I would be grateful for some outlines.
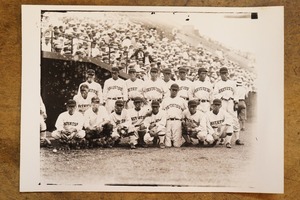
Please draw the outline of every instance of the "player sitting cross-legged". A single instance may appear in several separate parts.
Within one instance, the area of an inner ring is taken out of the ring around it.
[[[113,127],[110,123],[108,114],[105,108],[105,107],[100,105],[100,99],[97,97],[93,97],[91,101],[91,108],[90,108],[86,111],[84,115],[85,121],[84,125],[86,133],[85,137],[88,143],[89,147],[106,147],[111,148],[113,143],[113,141],[111,135]]]
[[[58,140],[64,149],[70,149],[70,147],[73,147],[80,148],[81,144],[84,142],[85,132],[86,131],[82,130],[84,122],[84,118],[83,116],[80,112],[76,111],[76,102],[71,99],[66,102],[67,111],[64,112],[60,114],[56,122],[55,126],[57,130],[56,130],[52,132],[52,137],[56,140]],[[55,147],[53,152],[57,151]]]

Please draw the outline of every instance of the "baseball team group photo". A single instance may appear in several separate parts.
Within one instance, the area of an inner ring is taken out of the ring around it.
[[[128,186],[137,187],[141,186],[220,187],[248,187],[255,184],[251,177],[255,170],[254,152],[256,143],[257,108],[257,73],[255,56],[249,51],[232,46],[208,34],[211,27],[204,27],[203,22],[211,17],[221,19],[218,25],[222,32],[221,23],[233,20],[222,13],[200,14],[197,19],[195,13],[125,12],[41,11],[41,30],[40,129],[40,175],[42,184],[103,184],[107,186]],[[234,36],[225,36],[234,42]]]

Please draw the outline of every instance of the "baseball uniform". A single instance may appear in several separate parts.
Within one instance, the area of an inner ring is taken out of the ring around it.
[[[127,108],[129,109],[134,108],[133,99],[137,97],[143,97],[143,91],[144,81],[140,79],[136,79],[135,81],[130,80],[132,79],[128,79],[124,82],[126,83],[126,87],[128,92],[128,99]]]
[[[114,78],[108,78],[104,83],[103,95],[103,99],[106,104],[105,106],[107,110],[108,113],[111,113],[114,109],[115,104],[116,100],[120,100],[127,101],[128,97],[128,94],[125,81],[124,80],[119,78],[116,80],[112,79]]]
[[[86,131],[82,130],[84,122],[84,118],[82,114],[80,112],[76,111],[75,111],[73,115],[70,115],[68,111],[64,111],[66,112],[61,113],[58,118],[56,122],[55,126],[57,130],[53,131],[52,133],[52,137],[55,139],[60,139],[62,134],[65,133],[70,134],[73,132],[69,130],[75,129],[75,137],[80,138],[84,138],[85,136],[85,132]]]
[[[91,100],[93,96],[92,97],[90,93],[88,93],[88,95],[85,99],[80,93],[76,95],[72,98],[76,101],[76,105],[77,111],[81,112],[82,114],[86,113],[84,112],[91,107]]]
[[[193,84],[191,91],[190,89],[191,94],[190,95],[192,99],[196,100],[200,103],[197,108],[199,110],[205,113],[209,111],[210,110],[211,100],[212,102],[213,87],[209,80],[204,81],[196,80]]]
[[[85,84],[88,85],[89,90],[88,91],[90,96],[98,96],[100,100],[101,105],[103,103],[103,99],[102,88],[100,84],[95,82],[96,81],[89,82],[87,81],[82,83],[79,85],[78,94],[76,95],[80,95],[80,89],[81,85]]]
[[[166,126],[166,132],[165,143],[166,147],[171,147],[172,145],[172,140],[173,142],[173,146],[176,147],[180,147],[182,144],[182,126],[181,122],[182,116],[182,112],[187,108],[185,100],[179,97],[173,97],[175,98],[168,97],[163,100],[163,101],[161,105],[161,108],[166,111],[166,117],[167,121]]]

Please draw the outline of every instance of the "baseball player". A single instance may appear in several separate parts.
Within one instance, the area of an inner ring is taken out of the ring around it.
[[[85,138],[90,146],[91,147],[95,146],[112,147],[113,142],[111,137],[112,129],[113,128],[109,120],[109,116],[104,106],[101,106],[99,97],[96,96],[91,99],[91,108],[90,108],[85,112],[84,117],[84,126],[86,134]]]
[[[137,97],[143,97],[143,89],[144,81],[140,79],[137,79],[136,75],[136,71],[134,68],[130,68],[128,72],[130,77],[130,78],[125,81],[127,90],[128,92],[127,109],[135,108],[134,107],[133,100]]]
[[[223,109],[221,109],[222,105],[222,101],[219,99],[214,99],[213,102],[212,106],[212,110],[206,113],[206,116],[210,126],[208,130],[209,134],[211,134],[215,140],[219,140],[220,138],[220,144],[224,144],[223,143],[225,137],[225,144],[227,148],[231,148],[231,142],[233,131],[233,127],[232,116],[227,112]]]
[[[143,91],[144,97],[147,101],[148,105],[152,104],[151,103],[151,101],[155,100],[161,102],[164,95],[164,93],[166,93],[164,84],[161,79],[158,79],[158,69],[156,68],[151,68],[150,72],[151,78],[150,80],[146,80],[144,84]]]
[[[134,134],[134,128],[133,128],[131,119],[126,109],[124,109],[124,102],[121,100],[117,100],[116,99],[114,113],[113,111],[110,115],[110,121],[113,126],[113,132],[111,136],[112,136],[113,140],[116,144],[120,142],[121,137],[129,137],[130,142],[129,140],[130,148],[135,150],[136,146],[138,137]]]
[[[199,80],[194,81],[193,84],[192,89],[190,90],[191,94],[189,95],[193,97],[191,98],[195,100],[198,102],[198,105],[197,109],[205,113],[209,111],[211,103],[213,91],[213,87],[210,81],[206,79],[207,74],[207,70],[204,68],[199,68],[198,72],[199,78]]]
[[[192,87],[192,82],[186,78],[186,69],[182,67],[180,67],[179,70],[179,78],[176,82],[176,85],[177,83],[179,87],[178,96],[182,98],[188,102],[191,98],[190,94],[192,93],[190,91]]]
[[[85,132],[86,131],[82,130],[84,122],[84,118],[82,114],[80,112],[76,111],[76,101],[69,99],[66,104],[67,110],[59,115],[55,125],[56,129],[56,130],[51,133],[53,134],[51,134],[54,139],[59,140],[60,143],[65,144],[65,147],[68,149],[70,144],[74,144],[74,140],[78,146],[78,143],[82,142],[85,140],[81,140],[85,137]],[[54,152],[57,151],[55,147]]]
[[[121,79],[118,77],[119,73],[119,69],[116,67],[112,67],[112,73],[111,71],[112,77],[112,78],[107,79],[104,83],[103,95],[103,99],[105,103],[105,107],[106,107],[108,113],[111,113],[114,109],[116,100],[120,100],[127,101],[128,99],[128,94],[125,81],[122,79]]]
[[[147,129],[147,132],[145,136],[144,137],[145,142],[149,144],[151,141],[155,146],[157,143],[158,140],[159,142],[159,147],[161,148],[165,148],[165,143],[164,145],[165,140],[166,126],[166,113],[165,111],[160,109],[160,105],[158,101],[152,101],[151,104],[152,109],[151,111],[151,115],[145,118],[144,123]]]
[[[170,88],[170,97],[165,98],[161,104],[162,108],[162,109],[166,111],[166,117],[167,121],[166,126],[165,147],[171,147],[173,142],[173,147],[180,147],[182,144],[182,126],[181,122],[182,116],[182,112],[187,108],[186,101],[182,98],[178,97],[177,95],[179,88],[180,87],[176,84],[172,84]]]
[[[45,106],[41,97],[40,98],[40,144],[41,146],[46,145],[51,145],[51,144],[50,140],[46,138],[46,131],[47,127],[45,121],[47,117],[46,110]]]
[[[182,130],[183,130],[182,134],[185,141],[186,146],[188,146],[192,145],[193,138],[199,140],[199,144],[203,145],[208,133],[207,130],[207,126],[206,117],[204,113],[198,110],[197,111],[198,102],[194,100],[190,100],[188,103],[188,109],[184,110],[182,114]]]
[[[88,93],[89,89],[87,84],[82,84],[80,87],[80,94],[75,95],[72,99],[76,101],[76,107],[77,111],[81,112],[82,114],[86,113],[84,112],[91,107],[91,101],[92,97],[90,93],[89,92]]]
[[[95,78],[95,71],[92,69],[88,69],[86,73],[87,81],[80,84],[78,90],[78,95],[80,95],[80,89],[81,85],[85,84],[88,85],[89,90],[88,91],[91,97],[92,96],[98,96],[100,100],[100,103],[103,104],[103,99],[102,88],[100,84],[95,82],[94,80]]]
[[[132,124],[134,131],[134,135],[138,140],[138,145],[145,148],[147,147],[147,145],[144,140],[144,137],[146,133],[146,128],[143,122],[144,122],[144,119],[150,114],[147,108],[143,107],[142,106],[143,99],[140,97],[136,97],[134,100],[134,106],[136,107],[127,110],[132,122]]]
[[[175,83],[171,78],[172,74],[171,73],[171,69],[169,68],[165,68],[163,71],[163,83],[165,86],[165,91],[164,98],[169,97],[170,95],[170,86]]]
[[[237,81],[237,89],[236,87],[238,102],[238,107],[237,112],[240,125],[241,129],[241,131],[244,131],[245,129],[245,122],[247,118],[246,111],[246,101],[245,101],[247,97],[247,91],[245,87],[243,87],[242,80],[240,79],[238,80]]]
[[[214,98],[221,99],[222,101],[222,108],[232,116],[233,127],[234,129],[234,133],[236,137],[236,144],[239,145],[243,145],[239,138],[239,122],[237,117],[237,113],[236,111],[238,106],[238,102],[236,88],[236,82],[228,79],[228,69],[225,67],[221,67],[220,72],[221,80],[215,83],[213,94],[214,92]]]

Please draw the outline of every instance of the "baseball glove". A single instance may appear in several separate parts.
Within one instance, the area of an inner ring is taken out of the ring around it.
[[[149,133],[151,137],[157,136],[156,135],[158,131],[157,132],[157,127],[155,123],[151,123],[153,124],[150,124],[149,129]]]

